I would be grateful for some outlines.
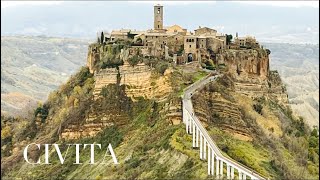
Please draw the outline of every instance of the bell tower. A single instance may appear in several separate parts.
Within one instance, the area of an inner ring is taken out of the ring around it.
[[[163,29],[163,6],[162,6],[158,4],[154,6],[154,28],[155,30],[159,30]]]

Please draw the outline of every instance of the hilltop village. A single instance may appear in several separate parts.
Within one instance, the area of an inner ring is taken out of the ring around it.
[[[219,64],[218,59],[219,61],[218,55],[223,53],[226,50],[237,50],[258,49],[262,48],[254,37],[238,37],[238,32],[232,41],[232,35],[223,34],[216,31],[217,30],[206,27],[200,27],[193,32],[189,32],[178,25],[174,25],[165,27],[163,18],[164,10],[163,6],[159,5],[154,5],[154,25],[153,29],[141,31],[127,29],[113,30],[111,33],[102,31],[97,33],[97,43],[92,44],[89,48],[88,66],[92,72],[98,61],[103,58],[101,55],[106,50],[99,48],[102,45],[106,45],[119,44],[119,42],[125,42],[130,45],[126,52],[122,48],[120,59],[124,61],[138,54],[141,57],[156,57],[160,59],[170,60],[172,62],[176,64],[185,64],[191,62],[200,62],[197,64],[208,69],[214,69],[214,65]],[[100,53],[100,58],[96,57]]]

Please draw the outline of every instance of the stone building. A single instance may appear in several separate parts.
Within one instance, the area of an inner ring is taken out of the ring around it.
[[[113,43],[118,40],[132,40],[135,46],[140,46],[144,47],[142,51],[142,55],[147,56],[157,56],[162,57],[180,59],[176,62],[182,62],[201,61],[201,57],[202,57],[209,52],[212,53],[219,53],[219,51],[226,48],[226,35],[217,32],[217,30],[206,27],[200,27],[192,32],[189,33],[187,30],[176,24],[171,26],[164,26],[164,18],[163,20],[164,11],[163,6],[159,5],[154,5],[154,24],[153,29],[142,31],[131,30],[129,29],[113,30],[108,38],[109,42]],[[185,61],[181,61],[182,58]]]
[[[244,37],[236,37],[234,43],[239,46],[243,48],[259,48],[260,46],[259,44],[254,37],[248,36]]]
[[[159,5],[155,5],[154,8],[154,29],[157,30],[162,30],[163,28],[163,6],[162,6],[158,4]]]

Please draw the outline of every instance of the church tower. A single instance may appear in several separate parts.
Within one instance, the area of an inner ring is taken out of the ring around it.
[[[155,30],[159,30],[163,29],[163,6],[162,6],[158,4],[154,6],[154,28]]]

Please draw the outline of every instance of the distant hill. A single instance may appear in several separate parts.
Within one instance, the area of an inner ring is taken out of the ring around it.
[[[302,44],[270,43],[263,43],[265,47],[271,49],[270,63],[271,69],[278,70],[280,74],[282,79],[287,86],[288,93],[291,106],[294,112],[303,117],[307,122],[311,126],[315,125],[319,127],[319,45]]]
[[[27,111],[26,107],[34,107],[37,101],[44,101],[49,93],[67,80],[71,74],[75,73],[78,69],[78,68],[86,63],[86,57],[88,40],[42,37],[32,37],[17,36],[13,37],[1,37],[1,113],[8,113],[11,115],[19,115],[23,114]]]

